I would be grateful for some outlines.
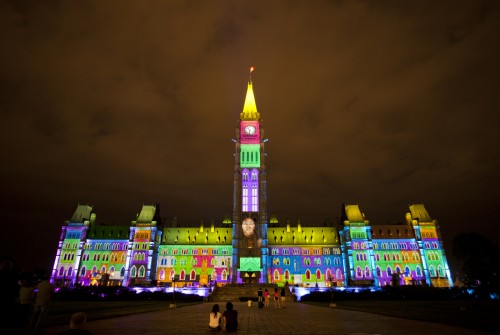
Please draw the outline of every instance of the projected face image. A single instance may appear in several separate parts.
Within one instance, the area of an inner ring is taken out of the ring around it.
[[[253,236],[255,228],[255,224],[252,218],[247,218],[243,220],[242,227],[243,233],[245,237],[249,238]]]

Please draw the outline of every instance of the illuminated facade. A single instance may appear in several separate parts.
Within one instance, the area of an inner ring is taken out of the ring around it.
[[[127,226],[98,225],[92,206],[79,205],[73,216],[62,228],[52,274],[52,283],[57,284],[148,286],[197,286],[234,283],[273,283],[281,286],[287,283],[306,287],[412,285],[453,286],[437,222],[431,218],[422,204],[411,204],[404,223],[387,225],[371,225],[357,205],[348,204],[342,206],[340,222],[336,225],[326,223],[313,227],[287,223],[281,225],[275,216],[268,221],[267,178],[264,130],[260,114],[257,110],[252,81],[250,76],[243,109],[236,128],[234,142],[233,198],[233,214],[220,223],[211,222],[206,228],[203,222],[197,227],[179,226],[175,220],[167,226],[160,221],[159,205],[144,205],[135,219]]]

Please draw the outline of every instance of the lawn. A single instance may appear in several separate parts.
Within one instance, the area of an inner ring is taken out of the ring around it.
[[[89,321],[106,318],[122,316],[131,314],[140,313],[169,308],[171,301],[115,301],[111,302],[105,301],[97,301],[93,302],[85,301],[53,301],[50,306],[49,312],[43,326],[55,326],[68,324],[71,315],[76,312],[86,312]],[[202,302],[181,302],[175,304],[179,307]]]
[[[416,300],[399,301],[383,300],[350,300],[336,302],[337,308],[367,312],[385,315],[454,325],[460,327],[484,330],[500,334],[500,324],[499,320],[500,310],[500,301],[432,301],[426,300],[422,301]],[[327,307],[330,303],[325,303],[305,302],[313,304]]]

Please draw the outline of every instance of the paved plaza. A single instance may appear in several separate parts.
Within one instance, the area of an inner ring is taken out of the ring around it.
[[[371,334],[389,335],[394,334],[424,334],[428,335],[437,334],[441,335],[452,334],[470,335],[487,333],[475,330],[465,329],[436,323],[417,321],[401,318],[385,316],[369,313],[314,306],[300,303],[289,303],[287,308],[276,309],[272,307],[259,310],[255,304],[250,308],[246,307],[246,303],[236,302],[234,307],[239,313],[239,325],[238,334],[311,334],[317,335],[326,334],[348,334],[352,335]],[[124,335],[189,334],[214,334],[215,332],[208,330],[209,313],[213,305],[212,303],[205,303],[182,307],[107,319],[89,321],[86,328],[95,335],[114,334]],[[53,327],[42,330],[42,335],[54,335],[67,327]],[[221,310],[225,310],[225,303],[219,303]]]

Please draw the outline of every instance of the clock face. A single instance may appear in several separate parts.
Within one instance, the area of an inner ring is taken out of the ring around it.
[[[245,134],[250,135],[254,135],[256,131],[256,128],[254,126],[248,125],[250,126],[246,126],[244,130],[245,132]]]

